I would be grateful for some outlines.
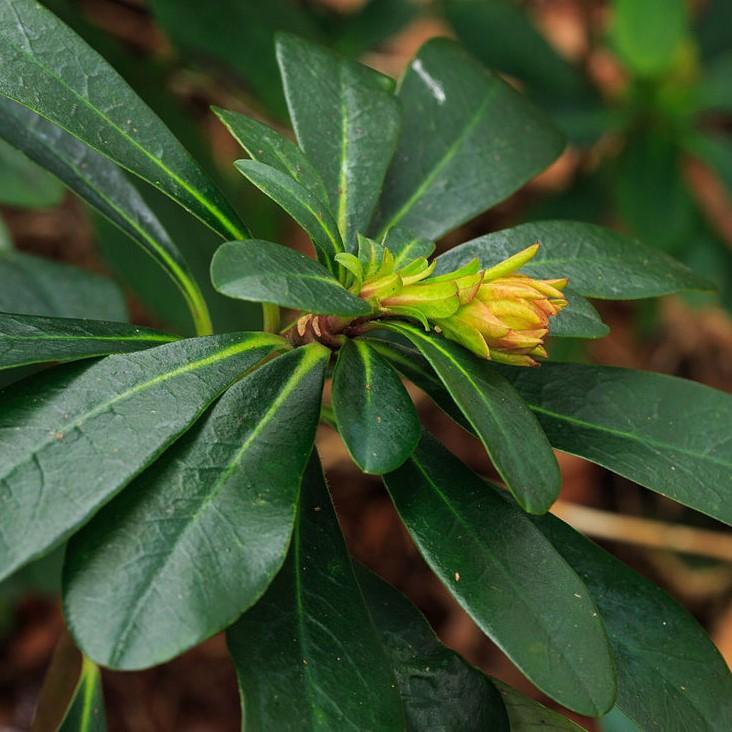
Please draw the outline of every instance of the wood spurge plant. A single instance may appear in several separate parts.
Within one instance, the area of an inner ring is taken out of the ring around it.
[[[560,220],[532,222],[470,240],[435,256],[435,241],[504,199],[553,162],[565,147],[562,135],[535,105],[447,38],[422,45],[399,82],[291,34],[276,37],[277,59],[297,143],[263,123],[218,107],[215,113],[248,156],[233,163],[247,181],[280,205],[309,236],[315,256],[255,237],[191,155],[104,59],[36,0],[1,0],[0,10],[0,138],[52,173],[164,269],[189,311],[195,337],[130,325],[111,287],[83,311],[31,301],[28,292],[73,287],[84,293],[94,278],[8,250],[0,256],[0,368],[5,370],[0,406],[0,579],[64,544],[63,610],[70,637],[83,656],[63,729],[104,729],[100,666],[128,671],[162,664],[224,629],[241,692],[243,728],[250,730],[577,730],[577,724],[477,670],[439,642],[420,613],[399,591],[349,557],[313,440],[320,421],[337,430],[358,469],[382,479],[400,519],[426,562],[451,595],[536,688],[565,709],[596,718],[616,707],[642,730],[732,730],[732,681],[723,659],[692,616],[652,584],[550,513],[562,481],[553,449],[576,455],[727,524],[732,524],[732,397],[699,384],[659,374],[550,360],[554,338],[601,338],[609,331],[588,299],[631,300],[709,288],[708,282],[655,248],[596,225]],[[136,176],[184,208],[223,240],[210,264],[211,287],[199,278],[130,176]],[[474,473],[423,427],[404,381],[420,389],[485,447],[502,487]],[[217,296],[262,304],[262,331],[236,331],[210,305]]]

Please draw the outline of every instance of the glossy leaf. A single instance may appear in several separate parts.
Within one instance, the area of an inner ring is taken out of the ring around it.
[[[540,369],[527,370],[500,368],[501,373],[510,381],[537,416],[554,448],[591,460],[643,486],[732,525],[732,439],[729,428],[732,423],[732,396],[694,382],[663,375],[609,367],[545,363]]]
[[[631,71],[644,76],[654,76],[662,73],[671,67],[679,54],[687,32],[687,9],[685,0],[614,0],[611,36],[615,48]]]
[[[334,219],[327,207],[318,197],[288,175],[277,169],[254,160],[238,160],[234,166],[249,180],[284,209],[306,232],[310,237],[320,262],[331,271],[335,273],[334,256],[343,250],[343,245]]]
[[[231,624],[261,596],[285,560],[293,526],[300,483],[311,452],[319,415],[324,373],[330,351],[318,344],[294,350],[262,367],[229,389],[205,418],[116,499],[103,509],[68,545],[64,573],[65,621],[83,651],[98,662],[120,669],[142,668],[167,661]]]
[[[392,81],[368,68],[342,58],[321,47],[291,35],[279,35],[277,43],[277,55],[291,119],[300,146],[319,171],[326,185],[332,210],[347,250],[354,251],[357,246],[357,234],[367,232],[382,186],[385,174],[395,150],[401,122],[398,102],[391,93]]]
[[[170,336],[151,329],[115,322],[45,317],[0,313],[0,370],[30,364],[57,361],[70,361],[109,354],[141,350],[177,340],[177,336]]]
[[[422,47],[400,83],[399,94],[402,103],[404,121],[397,151],[388,173],[379,207],[378,232],[384,232],[396,224],[430,239],[435,239],[508,197],[528,180],[550,164],[561,152],[564,144],[561,134],[522,96],[497,76],[482,67],[454,42],[444,39],[432,39]]]
[[[506,684],[498,680],[493,680],[503,699],[510,723],[510,729],[514,732],[530,732],[536,729],[546,732],[585,732],[584,728],[558,713],[544,706],[533,699],[525,696]]]
[[[585,582],[603,617],[616,663],[618,682],[617,706],[643,730],[657,729],[669,732],[709,729],[728,729],[732,727],[732,677],[722,657],[693,617],[655,585],[635,573],[621,562],[556,518],[544,516],[535,523]]]
[[[227,631],[227,636],[239,683],[243,709],[242,728],[254,732],[273,730],[370,729],[387,732],[404,730],[403,714],[391,665],[384,652],[357,583],[315,453],[303,479],[300,502],[288,558],[282,569],[261,600]]]
[[[377,475],[396,469],[407,459],[419,440],[421,428],[413,403],[393,368],[362,340],[347,340],[339,352],[333,377],[332,402],[338,429],[352,458],[362,471]]]
[[[112,321],[126,321],[128,314],[123,295],[119,288],[109,279],[68,265],[13,251],[1,251],[0,256],[0,311],[33,315],[43,315],[74,318],[93,318]]]
[[[442,645],[421,613],[397,590],[371,572],[357,565],[356,575],[375,625],[380,634],[383,646],[393,665],[404,706],[409,730],[440,730],[444,732],[462,732],[470,729],[509,732],[508,717],[500,694],[488,678],[467,663],[461,656]]]
[[[285,307],[300,309],[309,312],[357,317],[370,314],[371,308],[362,300],[351,294],[318,263],[302,254],[281,245],[260,240],[249,240],[245,242],[227,242],[218,249],[212,261],[211,276],[215,288],[222,294],[239,299],[272,303]]]
[[[0,136],[57,176],[73,191],[120,229],[138,246],[161,266],[182,293],[201,332],[211,331],[211,326],[207,308],[197,283],[181,254],[165,229],[142,197],[119,168],[112,162],[75,137],[26,108],[6,98],[0,98]]]
[[[252,159],[272,167],[289,176],[319,199],[324,206],[329,206],[328,194],[319,173],[298,146],[263,123],[238,113],[213,107],[213,110],[232,135]]]
[[[520,270],[530,276],[551,278],[568,277],[572,290],[584,296],[600,299],[634,299],[654,297],[692,289],[712,289],[710,283],[678,262],[655,249],[645,246],[641,242],[596,225],[569,221],[545,221],[528,223],[486,235],[460,245],[439,257],[436,273],[453,271],[477,256],[484,267],[489,267],[538,241],[542,244],[536,256]]]
[[[426,435],[411,457],[401,468],[384,479],[398,513],[428,564],[464,609],[537,687],[567,708],[595,717],[611,708],[615,694],[614,671],[603,625],[584,585],[523,512],[468,469],[431,437]]]
[[[28,107],[158,188],[224,237],[242,238],[247,235],[232,209],[191,157],[160,120],[106,61],[71,30],[35,0],[6,0],[0,8],[0,64],[4,70],[0,83],[0,93]]]
[[[208,405],[234,380],[275,350],[287,347],[281,338],[267,334],[230,334],[205,338],[184,340],[131,354],[110,356],[98,362],[59,367],[0,394],[0,480],[6,499],[5,519],[0,526],[0,578],[52,548],[81,525],[158,456],[201,415]]]
[[[589,301],[568,288],[563,291],[569,304],[555,317],[551,318],[549,325],[549,334],[554,337],[595,339],[605,337],[610,331],[609,327],[603,322],[598,312]]]
[[[0,204],[25,208],[42,208],[54,206],[62,201],[64,194],[64,188],[59,182],[17,150],[7,143],[0,140]],[[0,125],[3,117],[0,113]],[[0,132],[1,138],[5,136]]]
[[[480,439],[499,474],[524,509],[533,513],[544,513],[558,496],[560,485],[559,469],[546,437],[523,401],[506,380],[487,362],[474,356],[460,346],[447,340],[424,332],[415,327],[393,323],[383,323],[385,327],[407,338],[430,364]]]
[[[436,246],[434,242],[421,236],[415,235],[399,227],[394,227],[389,230],[384,238],[383,245],[391,251],[394,256],[394,264],[396,269],[403,267],[415,259],[422,257],[428,258],[434,253]]]

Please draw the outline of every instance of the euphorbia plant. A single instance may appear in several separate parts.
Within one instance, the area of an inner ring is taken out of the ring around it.
[[[547,361],[545,337],[601,337],[607,329],[585,297],[616,299],[657,296],[706,284],[681,265],[644,245],[593,225],[545,221],[485,235],[433,259],[433,241],[510,194],[559,155],[563,139],[538,110],[448,40],[429,41],[410,64],[395,93],[392,80],[289,35],[278,39],[278,57],[297,145],[261,123],[229,111],[216,112],[252,159],[235,163],[243,175],[288,211],[310,236],[317,258],[255,238],[175,139],[101,58],[33,0],[7,0],[0,8],[2,135],[106,215],[165,268],[187,302],[200,336],[186,339],[118,322],[8,314],[0,316],[2,367],[65,362],[11,385],[2,393],[0,573],[4,577],[67,540],[62,599],[67,626],[84,659],[65,723],[70,728],[101,721],[98,665],[133,670],[165,662],[225,628],[239,682],[246,729],[526,729],[533,725],[575,730],[575,724],[475,670],[437,641],[416,609],[398,592],[349,559],[313,442],[319,420],[335,425],[359,469],[382,476],[397,512],[430,567],[476,623],[544,694],[580,714],[599,717],[616,705],[643,729],[728,729],[732,720],[732,684],[720,655],[691,617],[658,589],[554,517],[545,515],[559,493],[560,475],[552,447],[578,455],[730,524],[730,397],[697,384],[650,373]],[[212,261],[212,284],[231,297],[263,303],[264,332],[213,333],[205,299],[174,243],[115,163],[160,189],[226,239]],[[428,393],[454,419],[481,439],[507,491],[477,476],[422,428],[400,374]],[[324,380],[332,379],[332,403],[322,405]],[[297,311],[285,321],[279,308]]]

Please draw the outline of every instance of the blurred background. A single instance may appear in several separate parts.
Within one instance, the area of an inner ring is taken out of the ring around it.
[[[680,376],[732,392],[732,0],[208,0],[42,0],[109,60],[219,182],[256,235],[308,251],[306,236],[236,173],[230,164],[244,154],[208,109],[211,104],[247,113],[287,130],[287,115],[273,51],[273,33],[284,29],[313,39],[397,77],[424,40],[437,35],[456,37],[486,65],[496,70],[548,112],[567,135],[569,145],[559,160],[520,192],[440,242],[441,250],[483,233],[539,218],[568,218],[601,223],[635,235],[716,281],[720,293],[627,304],[597,303],[611,336],[594,342],[556,341],[549,349],[553,358],[639,368]],[[0,282],[19,285],[0,288],[0,310],[20,311],[17,292],[23,291],[22,312],[73,317],[90,313],[192,333],[185,306],[166,278],[113,227],[89,211],[58,182],[0,141]],[[557,513],[679,599],[706,628],[729,664],[732,660],[732,532],[727,527],[574,457],[559,455],[564,481]],[[379,481],[357,473],[335,433],[323,426],[318,442],[351,552],[407,594],[424,611],[443,641],[476,665],[543,701],[434,579],[400,525]],[[139,673],[105,673],[105,694],[111,731],[202,731],[239,730],[238,694],[222,636],[217,637],[166,666]],[[29,729],[43,676],[63,626],[57,594],[62,551],[58,551],[0,584],[0,732]],[[155,192],[142,190],[205,285],[216,237]],[[481,447],[413,389],[425,423],[474,469],[492,473]],[[257,328],[259,310],[219,296],[207,289],[218,330]],[[606,719],[602,725],[576,718],[589,729],[619,732],[633,729],[622,719]],[[75,290],[76,300],[53,297],[61,272]]]

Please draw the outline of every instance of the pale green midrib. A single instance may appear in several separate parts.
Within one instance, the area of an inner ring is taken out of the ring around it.
[[[419,242],[420,238],[416,237],[410,241],[406,243],[400,252],[395,258],[394,262],[395,268],[398,268],[407,263],[412,260],[407,259],[407,256],[418,242]]]
[[[556,648],[560,656],[564,656],[562,647],[558,647],[553,641],[553,633],[542,623],[543,615],[536,613],[526,601],[524,596],[513,580],[513,576],[506,569],[501,562],[495,561],[494,566],[498,568],[501,574],[511,587],[515,589],[514,596],[526,609],[529,615],[535,619],[536,624],[542,627],[548,646]],[[471,535],[478,546],[483,546],[478,535],[456,510],[448,498],[431,478],[415,454],[411,455],[410,459],[461,526]],[[495,630],[488,632],[488,628],[482,619],[478,618],[469,606],[462,598],[454,595],[459,603],[481,628],[485,629],[498,646],[508,653],[504,644],[495,639]],[[573,664],[565,660],[565,666],[580,687],[584,689],[588,698],[595,706],[594,695],[584,684],[582,678],[575,670]],[[567,568],[570,573],[574,574],[571,567],[555,549],[557,560]],[[529,679],[535,678],[535,674],[529,675],[528,670],[522,669]],[[492,554],[488,550],[484,548],[485,553]],[[437,571],[437,567],[433,567],[433,571]],[[589,597],[589,593],[585,592],[585,596]],[[513,660],[513,654],[508,656]],[[584,583],[581,584],[584,592]],[[547,539],[545,543],[550,545]]]
[[[714,463],[725,468],[732,468],[732,462],[726,462],[714,457],[693,452],[687,448],[679,447],[650,438],[644,438],[632,433],[623,431],[618,429],[588,422],[575,417],[571,417],[527,401],[528,405],[532,411],[542,414],[557,420],[567,422],[588,429],[603,432],[632,441],[648,445],[664,450],[671,450],[697,459]],[[581,453],[573,453],[581,456]]]
[[[95,664],[85,657],[83,657],[82,683],[84,684],[84,689],[82,713],[80,721],[80,732],[87,732],[91,727],[91,717],[93,709],[93,705],[95,689],[98,682],[98,671]]]
[[[464,141],[480,120],[488,104],[497,91],[493,90],[483,100],[471,117],[461,133],[449,147],[441,158],[410,197],[384,225],[381,230],[379,238],[401,221],[415,204],[429,188],[442,170],[449,164]]]
[[[70,429],[76,428],[86,421],[104,412],[114,405],[151,387],[169,380],[183,374],[188,373],[263,345],[271,345],[274,349],[277,344],[274,340],[260,337],[235,344],[204,358],[186,364],[178,368],[137,385],[119,394],[51,432],[49,438],[38,445],[34,446],[29,456],[14,464],[4,476],[0,476],[0,479],[5,479],[39,452],[56,441],[56,433],[66,434]]]
[[[251,444],[268,425],[295,388],[318,364],[324,355],[305,351],[301,363],[295,368],[275,399],[257,422],[255,427],[229,462],[226,469],[222,471],[205,498],[188,519],[183,528],[170,545],[163,561],[159,563],[148,579],[145,592],[138,596],[121,633],[110,656],[112,662],[116,664],[124,654],[124,645],[145,602],[148,594],[177,548],[178,543],[191,527],[197,524],[201,516],[209,507],[217,497],[250,448]]]
[[[28,52],[21,45],[14,43],[15,48],[43,72],[52,78],[64,88],[85,107],[108,124],[113,129],[126,141],[141,152],[145,157],[162,170],[208,211],[232,234],[238,238],[247,238],[246,234],[216,206],[191,185],[149,152],[146,148],[127,133],[88,100],[69,85],[48,67],[41,63],[33,54]],[[39,110],[14,97],[10,97],[19,103],[30,108],[35,112],[79,139],[77,135],[59,122],[48,117]],[[135,175],[140,174],[121,163],[117,163]],[[21,27],[26,28],[24,23],[16,14],[17,21]],[[109,157],[103,150],[95,148]],[[166,191],[166,195],[173,197]],[[170,131],[163,125],[166,131]]]
[[[97,341],[134,342],[138,341],[168,343],[180,340],[179,336],[172,336],[162,335],[158,336],[151,334],[139,335],[114,335],[110,336],[80,335],[57,335],[21,336],[0,334],[0,346],[2,346],[4,340],[15,341]]]
[[[337,217],[337,225],[342,238],[346,238],[348,186],[348,157],[349,137],[348,112],[343,91],[342,69],[339,73],[341,92],[340,114],[341,118],[341,156],[339,172],[338,198]]]

